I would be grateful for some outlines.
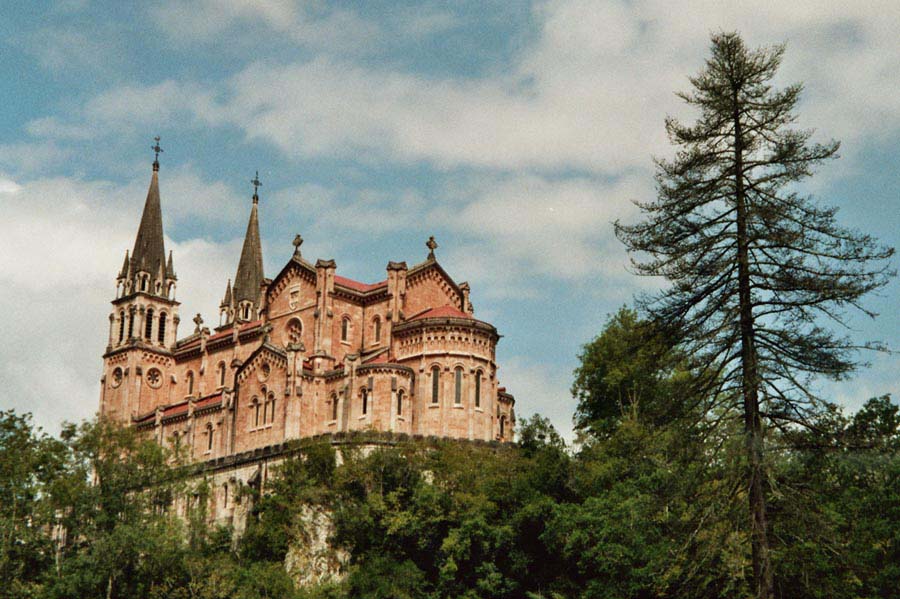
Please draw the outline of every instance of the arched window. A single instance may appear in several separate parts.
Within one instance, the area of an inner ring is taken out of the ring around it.
[[[151,340],[152,336],[152,327],[154,312],[152,308],[146,310],[146,318],[144,336],[147,340]]]
[[[396,412],[398,416],[402,415],[402,405],[404,393],[403,390],[398,390],[397,395],[397,406],[396,408],[397,412]]]
[[[460,366],[455,369],[455,380],[454,399],[454,403],[458,405],[461,404],[462,394],[462,382],[463,370]]]
[[[373,322],[373,333],[374,343],[380,343],[381,339],[381,321],[380,317],[376,316]]]
[[[192,371],[188,371],[186,375],[187,391],[187,395],[189,396],[193,395],[194,385],[194,374]]]
[[[503,438],[505,433],[505,428],[506,418],[505,416],[501,416],[499,424],[499,427],[500,437]]]
[[[125,312],[120,310],[119,319],[119,332],[118,339],[119,343],[122,343],[124,339],[125,323]]]
[[[222,488],[223,504],[223,508],[227,508],[228,506],[229,495],[228,490],[228,485],[227,483],[223,483]]]
[[[362,414],[365,415],[367,414],[368,404],[368,389],[364,387],[361,391],[361,398]]]
[[[213,447],[213,428],[212,424],[206,424],[207,444],[207,451],[211,451]]]
[[[436,405],[439,401],[439,380],[440,370],[439,366],[434,366],[432,369],[432,403]]]
[[[225,378],[226,368],[224,362],[220,362],[217,367],[217,378],[219,387],[225,387]]]
[[[341,341],[345,342],[349,340],[349,336],[350,320],[348,317],[343,317],[341,325]]]
[[[249,303],[243,303],[241,307],[241,318],[244,320],[250,320],[250,311],[251,307]]]
[[[481,383],[482,372],[477,370],[475,377],[475,395],[474,400],[476,408],[480,407]]]
[[[251,402],[251,409],[253,413],[254,423],[254,427],[259,427],[260,423],[260,404],[258,398],[254,397]]]
[[[332,394],[331,401],[331,420],[337,421],[338,416],[338,398],[337,394]]]
[[[270,423],[274,422],[275,418],[275,413],[276,399],[274,393],[269,393],[267,401],[268,407],[268,418],[267,422]]]
[[[167,318],[167,313],[163,312],[159,315],[158,322],[158,343],[165,343],[165,338]]]
[[[141,279],[140,288],[141,291],[145,291],[147,290],[148,282],[148,276],[146,275],[141,275]]]
[[[295,318],[289,322],[287,326],[286,339],[288,344],[296,344],[301,342],[303,328],[302,323],[299,319]]]
[[[128,338],[131,339],[133,336],[134,323],[135,315],[133,309],[129,314],[128,334]]]

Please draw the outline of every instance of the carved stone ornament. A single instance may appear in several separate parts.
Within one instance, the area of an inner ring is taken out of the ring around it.
[[[146,375],[146,379],[149,386],[153,388],[157,388],[161,387],[163,380],[162,374],[160,370],[156,368],[152,368],[148,370]]]
[[[122,369],[117,367],[113,371],[111,379],[111,385],[114,389],[121,385],[123,378],[123,373]]]
[[[267,362],[263,362],[257,371],[257,377],[260,382],[266,381],[269,377],[271,373],[271,365]]]

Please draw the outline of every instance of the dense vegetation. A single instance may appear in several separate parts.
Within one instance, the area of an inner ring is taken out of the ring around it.
[[[351,597],[370,598],[747,597],[753,595],[742,447],[727,429],[692,411],[692,403],[674,401],[691,377],[680,369],[679,350],[657,336],[631,311],[623,308],[583,353],[573,389],[578,397],[579,444],[568,448],[546,419],[535,416],[521,423],[517,446],[414,441],[382,446],[366,453],[345,445],[340,466],[329,442],[307,443],[269,482],[261,495],[246,487],[244,500],[253,505],[246,532],[239,538],[209,523],[201,500],[181,519],[167,508],[176,496],[204,491],[166,463],[173,458],[153,442],[141,442],[129,431],[102,422],[66,427],[59,440],[34,429],[27,415],[0,414],[0,574],[9,584],[0,588],[0,595],[10,597]],[[886,397],[879,397],[848,418],[833,408],[813,430],[769,431],[767,462],[775,592],[780,597],[885,597],[894,594],[900,565],[900,409]],[[330,544],[347,550],[344,579],[302,587],[294,584],[284,565],[290,547],[306,538],[302,511],[312,506],[330,512],[334,523]]]

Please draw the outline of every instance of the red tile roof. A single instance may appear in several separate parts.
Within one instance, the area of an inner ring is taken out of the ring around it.
[[[187,413],[189,405],[189,401],[183,401],[178,403],[173,404],[163,407],[162,412],[162,417],[166,418]],[[194,406],[195,410],[211,406],[221,402],[222,396],[222,391],[195,401]],[[155,417],[155,411],[137,419],[138,422],[145,422]]]
[[[414,315],[410,320],[415,320],[427,318],[459,318],[472,319],[471,315],[460,310],[452,306],[440,306],[442,307],[432,308],[424,312]]]
[[[371,284],[362,283],[336,274],[334,278],[335,283],[360,292],[367,292],[387,285],[387,280],[386,280]]]
[[[230,328],[229,329],[213,334],[207,338],[207,342],[214,341],[232,335],[234,329]],[[261,326],[263,320],[258,320],[250,322],[244,324],[239,327],[239,332],[243,332]],[[189,342],[177,347],[177,350],[183,350],[200,344],[200,338],[198,337]]]

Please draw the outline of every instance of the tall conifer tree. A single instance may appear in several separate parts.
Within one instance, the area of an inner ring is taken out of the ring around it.
[[[674,160],[656,160],[658,197],[654,202],[638,203],[645,220],[633,225],[616,224],[617,235],[635,255],[632,261],[637,274],[666,277],[673,285],[644,303],[649,313],[660,322],[676,328],[686,349],[706,375],[697,379],[715,384],[707,396],[710,410],[742,418],[745,437],[754,583],[757,598],[773,596],[773,577],[767,531],[764,439],[767,426],[809,425],[822,403],[808,383],[815,374],[840,379],[858,367],[856,350],[878,344],[857,344],[827,328],[826,322],[845,326],[848,308],[876,316],[861,306],[860,297],[887,284],[893,249],[882,247],[871,237],[842,227],[835,220],[836,209],[820,207],[796,191],[794,184],[811,175],[814,167],[836,156],[838,143],[810,143],[811,131],[793,128],[801,84],[775,89],[771,83],[782,60],[784,46],[749,50],[736,32],[712,35],[711,54],[700,74],[690,79],[693,90],[678,95],[700,113],[694,125],[685,125],[670,117],[665,124],[670,139],[678,148]]]

